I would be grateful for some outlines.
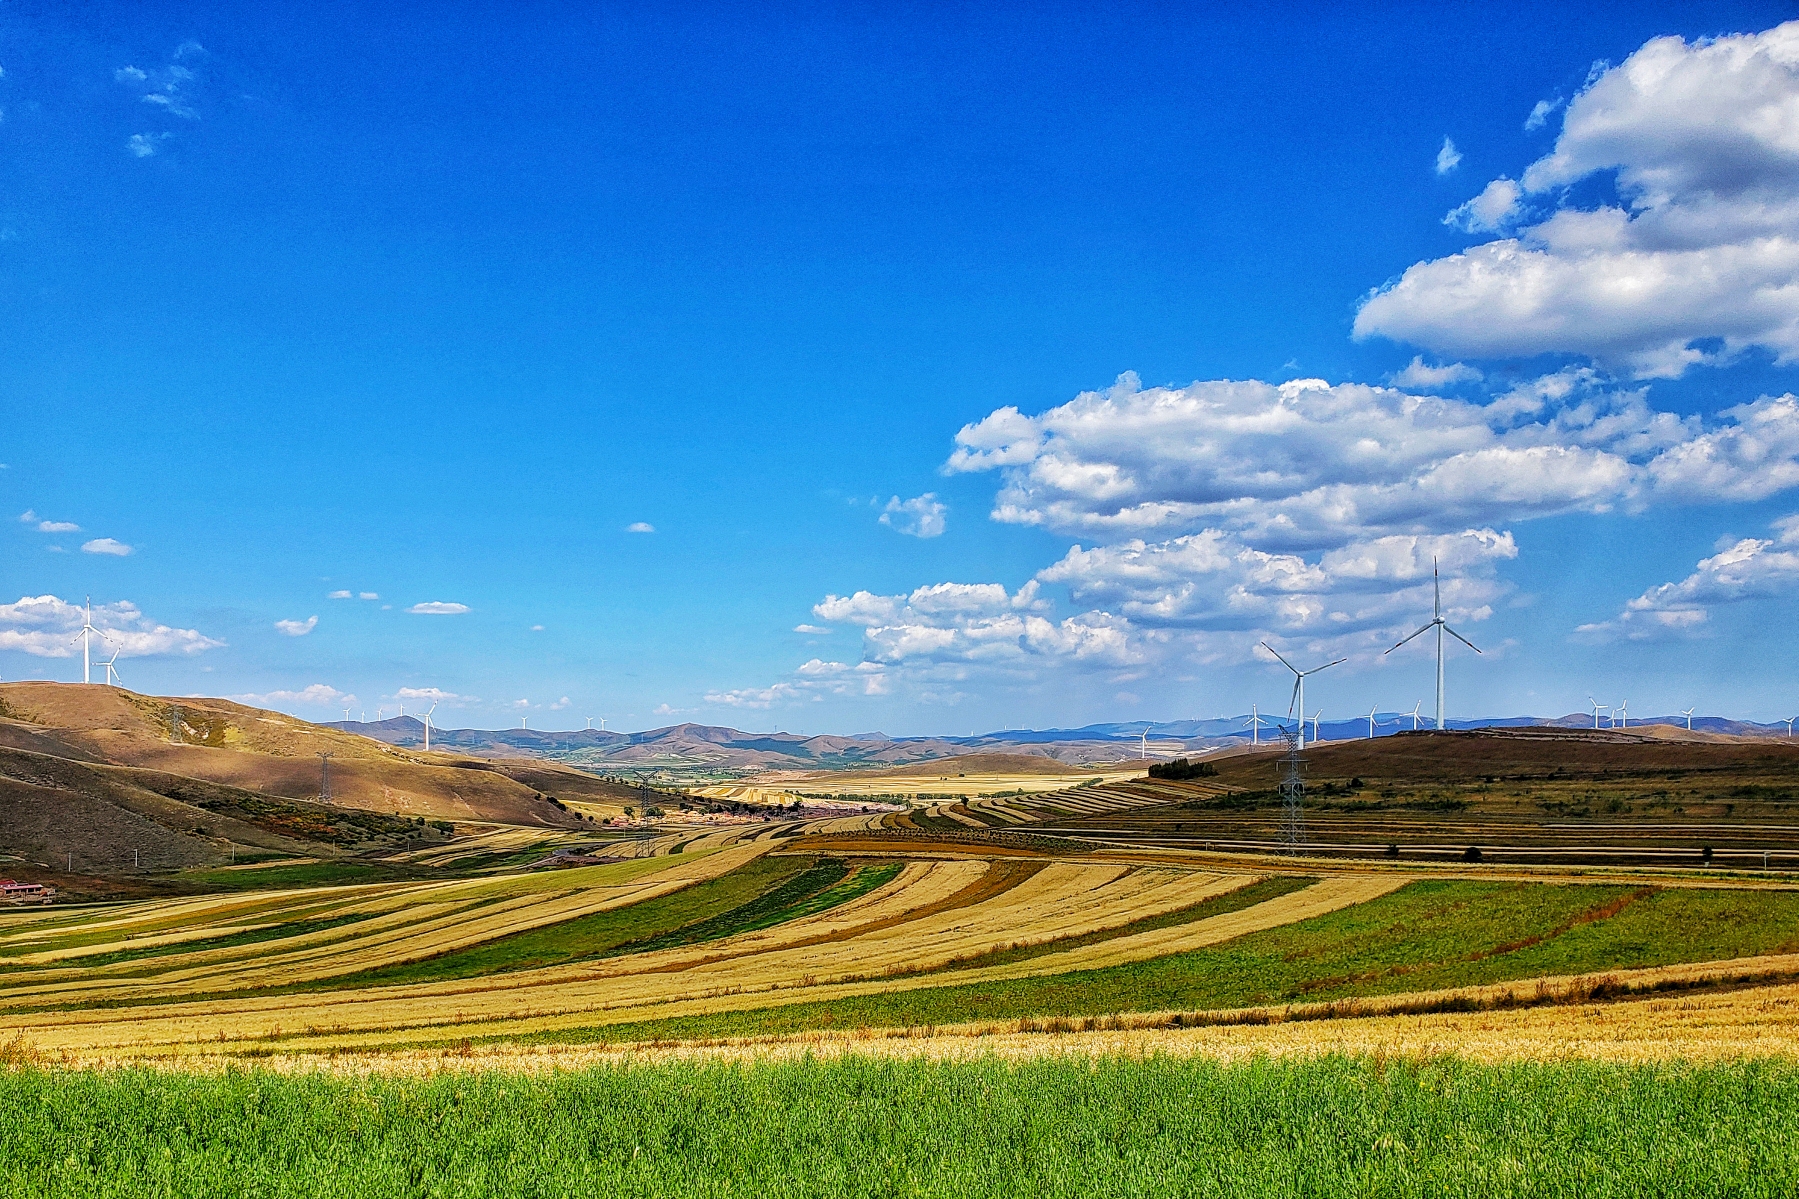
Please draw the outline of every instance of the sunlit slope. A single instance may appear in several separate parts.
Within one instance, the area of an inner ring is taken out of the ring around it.
[[[330,753],[330,799],[335,805],[413,818],[490,821],[550,827],[573,827],[579,818],[551,803],[543,784],[556,774],[577,788],[585,777],[570,771],[536,770],[530,783],[517,781],[484,760],[403,750],[282,715],[219,699],[150,697],[107,686],[28,682],[0,684],[0,745],[81,760],[148,769],[287,799],[316,799],[321,792],[321,754]]]

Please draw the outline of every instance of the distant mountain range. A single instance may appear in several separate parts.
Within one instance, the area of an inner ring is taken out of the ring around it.
[[[432,729],[432,747],[489,757],[525,757],[549,759],[594,770],[624,774],[643,771],[681,775],[737,775],[769,771],[813,771],[879,768],[979,752],[1022,753],[1080,765],[1114,762],[1143,754],[1155,759],[1252,742],[1249,714],[1228,718],[1094,724],[1073,729],[1005,730],[967,737],[890,738],[878,732],[842,736],[747,732],[727,727],[684,723],[632,734],[608,730]],[[423,746],[425,725],[414,717],[395,717],[377,722],[333,721],[326,726],[404,747]],[[1452,729],[1543,726],[1591,727],[1592,715],[1578,713],[1556,718],[1516,716],[1449,721]],[[1693,730],[1750,737],[1785,736],[1785,722],[1769,725],[1695,716]],[[1369,717],[1319,721],[1317,736],[1330,741],[1364,738],[1370,734]],[[1374,714],[1374,735],[1385,736],[1414,727],[1412,714],[1389,712]],[[1264,717],[1259,739],[1268,742],[1293,723]],[[1663,716],[1631,721],[1632,725],[1655,724],[1685,726],[1685,717]]]

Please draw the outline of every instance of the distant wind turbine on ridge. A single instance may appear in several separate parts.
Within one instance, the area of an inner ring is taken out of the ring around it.
[[[83,647],[83,665],[84,671],[83,684],[91,684],[91,673],[90,652],[91,640],[94,635],[106,636],[91,624],[91,596],[86,599],[84,610],[84,623],[71,642],[81,640]]]
[[[1433,559],[1433,619],[1429,622],[1391,647],[1385,654],[1389,654],[1423,633],[1436,629],[1436,729],[1441,730],[1446,729],[1445,706],[1445,682],[1443,633],[1448,633],[1479,654],[1483,653],[1471,642],[1448,626],[1441,614],[1440,581],[1436,559]]]
[[[1296,675],[1294,689],[1289,709],[1289,716],[1297,710],[1298,716],[1297,734],[1298,738],[1298,748],[1302,750],[1305,746],[1304,678],[1347,660],[1346,658],[1340,658],[1302,672],[1265,642],[1261,642],[1261,647],[1265,649]],[[1314,732],[1314,742],[1318,738]]]
[[[112,657],[102,664],[106,674],[106,685],[118,687],[118,676],[114,664],[122,647],[115,647]]]
[[[1413,727],[1411,731],[1418,731],[1420,723],[1421,700],[1415,703],[1415,707],[1413,713],[1409,714],[1412,720]]]
[[[1610,706],[1599,705],[1594,698],[1590,696],[1589,701],[1593,709],[1594,729],[1600,728],[1600,712],[1610,712]]]
[[[424,732],[424,750],[429,753],[430,747],[430,736],[432,728],[432,717],[439,702],[434,702],[430,709],[423,716]]]
[[[1692,706],[1680,713],[1685,717],[1687,731],[1692,731],[1692,716],[1695,709]]]
[[[1252,746],[1259,746],[1259,728],[1272,722],[1264,721],[1259,715],[1259,706],[1252,703],[1252,715],[1245,727],[1252,731]]]
[[[1376,718],[1376,707],[1372,707],[1368,716],[1369,724],[1369,739],[1375,739]]]

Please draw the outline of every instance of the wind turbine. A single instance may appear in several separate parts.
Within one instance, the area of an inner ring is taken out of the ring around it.
[[[102,664],[106,672],[106,684],[110,686],[118,686],[117,673],[114,664],[122,647],[116,647],[112,657]]]
[[[1304,730],[1305,717],[1304,712],[1304,680],[1308,675],[1316,673],[1347,660],[1342,658],[1331,661],[1306,671],[1301,671],[1295,667],[1265,642],[1260,642],[1261,646],[1274,656],[1295,675],[1295,686],[1289,710],[1290,716],[1296,709],[1299,717],[1298,728],[1298,748],[1303,749],[1305,745]]]
[[[1627,700],[1621,702],[1615,710],[1616,717],[1621,717],[1621,724],[1623,728],[1628,728],[1628,719]]]
[[[87,600],[84,610],[84,623],[71,642],[78,640],[83,643],[84,684],[91,683],[90,649],[92,635],[105,635],[91,624],[91,595]]]
[[[1795,721],[1799,721],[1799,716],[1792,718],[1787,718],[1784,722],[1787,726],[1787,737],[1792,738],[1792,731]]]
[[[1321,708],[1313,715],[1313,739],[1314,743],[1319,742],[1319,720],[1321,716],[1322,710]],[[1301,715],[1303,724],[1303,709]]]
[[[1413,724],[1413,731],[1418,731],[1420,723],[1421,700],[1415,703],[1414,712],[1410,714]]]
[[[430,748],[431,718],[439,701],[435,701],[423,718],[424,730],[424,751],[429,752]]]
[[[1594,729],[1600,728],[1600,714],[1602,711],[1610,713],[1610,706],[1599,705],[1590,695],[1589,700],[1592,706],[1594,715]]]
[[[1147,722],[1141,733],[1140,752],[1140,760],[1147,761],[1147,731],[1150,726]]]
[[[1692,706],[1680,713],[1685,717],[1686,723],[1686,730],[1692,731],[1692,717],[1694,710]]]
[[[1375,739],[1376,715],[1376,708],[1372,706],[1368,717],[1369,723],[1369,739]]]
[[[1252,716],[1246,727],[1252,731],[1252,746],[1259,746],[1259,730],[1262,725],[1271,723],[1262,720],[1259,716],[1259,706],[1252,704]]]
[[[1436,690],[1436,726],[1439,731],[1446,727],[1445,713],[1444,658],[1443,633],[1447,632],[1477,653],[1483,653],[1476,646],[1447,625],[1441,614],[1440,581],[1436,561],[1433,557],[1433,619],[1385,652],[1389,654],[1421,634],[1434,628],[1436,632],[1437,683]]]

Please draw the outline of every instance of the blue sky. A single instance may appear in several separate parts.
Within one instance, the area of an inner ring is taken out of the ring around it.
[[[443,700],[439,724],[647,727],[683,719],[802,731],[918,733],[1200,716],[1285,705],[1287,685],[1254,644],[1352,660],[1307,688],[1328,717],[1431,700],[1428,654],[1380,651],[1429,616],[1428,559],[1445,558],[1451,620],[1488,653],[1451,662],[1451,714],[1562,713],[1601,701],[1770,719],[1799,707],[1788,677],[1799,547],[1797,390],[1799,178],[1790,5],[1395,7],[1368,14],[1297,6],[1240,16],[1148,7],[912,7],[852,15],[780,6],[231,7],[145,4],[0,13],[0,677],[80,678],[68,606],[91,594],[132,689],[240,696],[319,719]]]

